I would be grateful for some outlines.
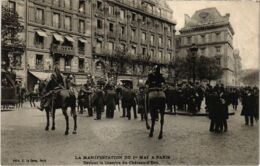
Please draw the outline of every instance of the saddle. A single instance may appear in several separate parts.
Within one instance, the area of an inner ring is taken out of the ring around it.
[[[148,98],[150,99],[161,98],[166,98],[165,93],[162,88],[154,87],[153,88],[149,88],[148,94]]]

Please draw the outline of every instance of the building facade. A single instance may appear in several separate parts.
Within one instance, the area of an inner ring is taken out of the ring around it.
[[[234,53],[233,51],[234,55],[233,54],[234,58],[234,66],[235,82],[235,86],[241,86],[242,84],[240,80],[242,67],[241,60],[241,58],[239,54],[239,50],[238,49],[234,49]]]
[[[233,54],[233,39],[234,31],[230,23],[229,19],[230,15],[228,13],[224,16],[221,15],[216,8],[206,8],[195,12],[192,17],[185,15],[185,26],[180,30],[180,34],[177,39],[176,42],[177,49],[176,52],[179,56],[188,56],[188,50],[194,43],[198,48],[198,56],[205,55],[203,56],[215,57],[217,58],[224,72],[223,76],[219,81],[227,86],[231,86],[236,85],[236,70],[235,66],[236,61],[240,61]]]
[[[91,65],[91,53],[90,12],[90,3],[84,0],[72,1],[74,0],[7,0],[2,2],[4,6],[13,7],[18,13],[21,18],[21,23],[25,26],[24,31],[20,36],[26,43],[26,47],[25,52],[21,55],[14,55],[14,58],[21,63],[17,63],[14,67],[16,74],[22,78],[25,86],[31,89],[36,79],[33,78],[43,79],[48,76],[52,72],[54,65],[58,66],[64,75],[71,73],[75,75],[76,83],[81,84],[86,82],[87,74],[91,72],[90,63]]]
[[[170,77],[170,71],[169,62],[175,54],[175,27],[176,23],[172,20],[173,11],[167,6],[166,2],[162,1],[148,0],[92,0],[92,34],[93,72],[96,78],[103,77],[122,79],[132,79],[136,85],[146,76],[153,65],[158,64],[163,65],[161,70],[165,77]]]

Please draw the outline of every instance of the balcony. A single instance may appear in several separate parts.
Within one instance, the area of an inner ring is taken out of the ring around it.
[[[35,19],[35,21],[36,23],[44,25],[44,20],[42,19]]]
[[[35,65],[35,69],[39,71],[44,71],[44,64],[43,63],[41,64],[37,64]]]
[[[84,68],[79,68],[78,71],[80,73],[84,73],[84,71],[85,73]]]
[[[51,48],[51,52],[54,53],[61,54],[70,55],[74,55],[74,51],[73,47],[69,46],[65,46],[54,44],[52,44]]]
[[[121,34],[119,36],[119,40],[127,41],[127,37],[128,39],[127,35]]]
[[[65,66],[64,69],[65,72],[71,72],[71,66]]]
[[[104,17],[104,11],[102,10],[97,9],[96,12],[96,14],[94,14],[98,17]]]
[[[85,53],[85,49],[83,48],[78,48],[78,53],[82,55],[86,54]]]
[[[138,27],[138,22],[136,21],[131,21],[131,25],[135,27]]]
[[[104,30],[102,29],[95,29],[96,31],[95,30],[95,35],[99,35],[103,36],[104,34]]]
[[[44,47],[44,44],[42,43],[35,43],[35,47],[41,49],[45,48]]]
[[[115,39],[116,38],[116,34],[113,32],[108,32],[107,36],[108,38],[112,38]]]

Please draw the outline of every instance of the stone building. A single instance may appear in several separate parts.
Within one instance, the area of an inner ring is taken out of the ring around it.
[[[241,82],[239,78],[240,78],[241,74],[242,66],[241,62],[241,58],[239,54],[239,50],[238,49],[234,49],[234,53],[233,51],[234,55],[233,54],[234,58],[234,68],[235,80],[235,84],[233,85],[237,86],[241,86]]]
[[[14,55],[14,59],[20,62],[14,66],[16,73],[23,78],[24,85],[31,89],[37,79],[43,79],[49,76],[53,69],[54,65],[57,65],[64,74],[73,73],[76,79],[76,83],[86,83],[87,74],[91,72],[90,66],[91,62],[91,54],[90,11],[90,3],[84,0],[76,0],[78,1],[70,0],[6,0],[1,3],[17,11],[21,18],[21,22],[25,27],[24,31],[20,36],[26,43],[26,48],[23,55]]]
[[[145,0],[92,0],[92,40],[93,62],[92,64],[93,72],[96,78],[104,77],[108,78],[127,79],[132,79],[135,85],[146,76],[153,65],[158,64],[162,65],[162,72],[166,78],[171,77],[171,71],[169,66],[169,62],[175,54],[175,27],[176,23],[172,19],[173,12],[167,5],[165,1]]]
[[[223,83],[224,85],[231,86],[236,84],[236,72],[235,65],[236,61],[240,63],[239,57],[237,60],[237,56],[233,56],[233,39],[234,31],[229,19],[231,14],[227,14],[222,16],[216,8],[207,8],[205,9],[199,10],[194,13],[192,17],[185,15],[185,23],[184,27],[180,30],[180,34],[176,42],[177,48],[176,53],[180,56],[187,56],[188,52],[187,50],[194,44],[198,47],[198,51],[197,56],[206,55],[204,56],[216,57],[219,61],[219,62],[223,69],[224,73],[222,77],[219,81]]]

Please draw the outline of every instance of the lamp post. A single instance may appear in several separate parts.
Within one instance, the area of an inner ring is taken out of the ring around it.
[[[193,42],[191,49],[190,47],[189,50],[191,54],[190,55],[192,62],[192,71],[193,83],[195,84],[196,77],[195,68],[196,63],[196,59],[198,48]]]

